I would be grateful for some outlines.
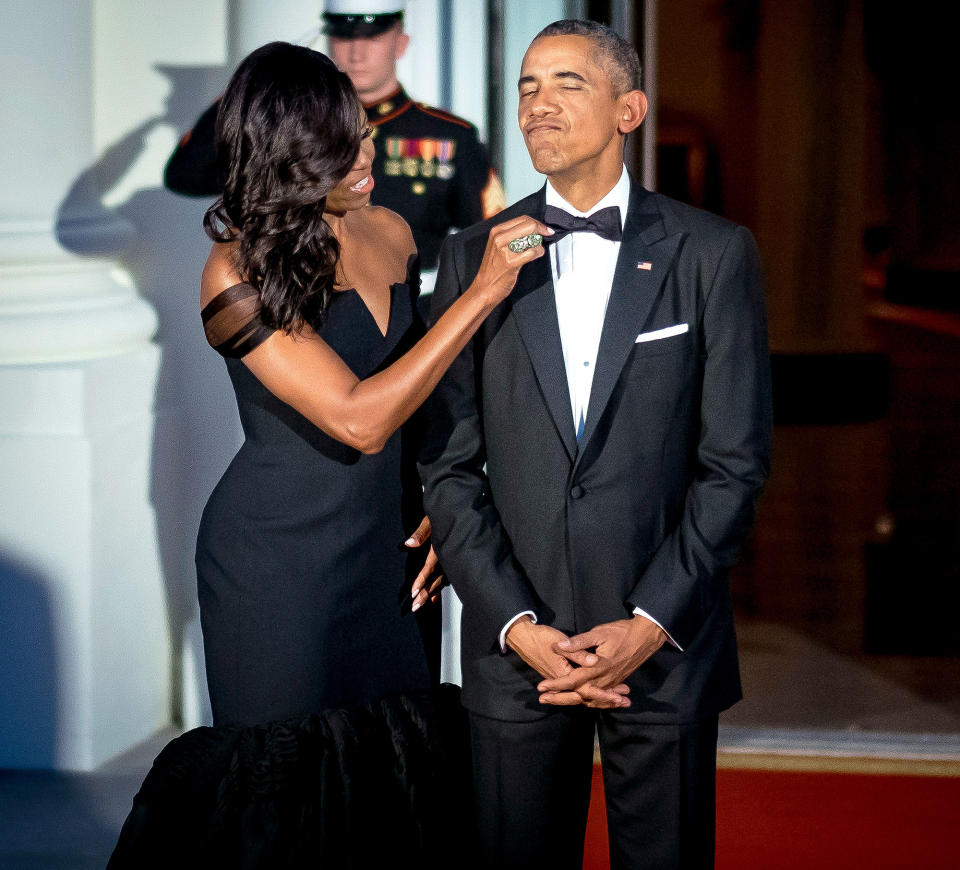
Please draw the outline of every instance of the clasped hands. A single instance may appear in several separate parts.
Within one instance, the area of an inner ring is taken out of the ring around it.
[[[626,678],[659,649],[667,639],[666,633],[655,623],[640,614],[629,618],[599,625],[584,633],[570,637],[552,627],[534,623],[529,616],[522,616],[511,625],[506,634],[506,642],[529,665],[545,678],[538,684],[541,704],[560,706],[582,705],[597,709],[625,708],[631,706]],[[412,610],[437,600],[444,583],[432,545],[425,563],[412,585]],[[405,544],[409,549],[423,546],[431,536],[430,521],[426,516]]]
[[[606,709],[630,707],[629,688],[625,682],[628,676],[660,648],[666,640],[666,633],[655,623],[643,616],[636,615],[629,618],[599,625],[584,633],[570,637],[552,627],[535,623],[527,616],[520,617],[507,631],[506,642],[529,665],[545,678],[538,685],[540,704],[562,706],[585,705],[592,708]]]

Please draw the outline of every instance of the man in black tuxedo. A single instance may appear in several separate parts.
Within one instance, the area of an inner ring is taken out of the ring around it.
[[[751,524],[754,505],[768,472],[771,425],[770,380],[761,271],[753,238],[745,228],[645,190],[630,179],[622,163],[625,137],[640,125],[646,109],[636,52],[614,32],[590,21],[552,23],[535,38],[524,57],[519,84],[519,122],[534,166],[548,178],[546,186],[497,217],[533,216],[556,228],[545,255],[523,267],[513,294],[491,315],[449,371],[431,401],[431,437],[420,465],[439,558],[463,603],[462,641],[463,703],[469,710],[482,862],[488,867],[581,867],[595,734],[599,735],[613,868],[712,867],[717,714],[741,697],[728,570]],[[492,223],[487,221],[447,239],[441,258],[432,316],[437,317],[475,277]]]

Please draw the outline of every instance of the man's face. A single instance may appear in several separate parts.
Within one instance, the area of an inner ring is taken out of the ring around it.
[[[620,164],[622,140],[619,133],[624,114],[623,99],[614,96],[608,76],[596,62],[593,43],[583,36],[550,36],[535,40],[524,55],[518,85],[519,93],[518,122],[535,169],[549,176],[583,177],[602,166]]]
[[[396,87],[396,62],[405,53],[410,37],[402,31],[401,25],[397,24],[388,31],[372,37],[350,38],[330,37],[328,43],[331,57],[340,69],[348,75],[364,102],[370,102],[385,96]]]

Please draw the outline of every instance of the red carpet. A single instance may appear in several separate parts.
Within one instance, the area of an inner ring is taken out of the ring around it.
[[[876,775],[733,769],[718,770],[717,870],[832,870],[952,870],[960,867],[960,845],[956,833],[960,826],[960,777]],[[584,870],[607,870],[609,863],[600,769],[595,766],[593,791],[587,830]]]

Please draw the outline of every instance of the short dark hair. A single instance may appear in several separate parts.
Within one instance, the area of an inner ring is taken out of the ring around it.
[[[533,41],[544,37],[561,36],[580,36],[589,39],[594,45],[599,56],[598,63],[608,75],[614,94],[618,96],[630,90],[641,89],[641,67],[637,53],[634,47],[614,30],[600,23],[588,20],[564,19],[549,24],[536,35]]]
[[[322,216],[327,194],[352,170],[366,129],[366,114],[349,78],[326,56],[301,46],[276,41],[257,49],[241,62],[230,81],[219,107],[216,126],[216,145],[224,191],[205,216],[204,225],[209,236],[216,241],[237,241],[235,265],[241,276],[260,291],[262,320],[270,327],[289,330],[304,322],[315,324],[322,318],[334,284],[339,244]]]

